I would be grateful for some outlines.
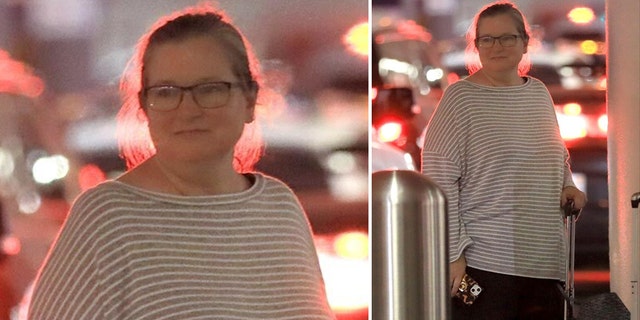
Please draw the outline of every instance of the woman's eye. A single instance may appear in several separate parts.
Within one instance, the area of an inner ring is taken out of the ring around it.
[[[179,92],[180,90],[176,88],[170,87],[160,87],[162,88],[157,88],[154,90],[154,94],[159,97],[171,97],[175,96],[180,93]]]
[[[196,91],[201,94],[213,94],[224,91],[224,87],[223,85],[215,84],[206,84],[208,85],[203,85],[196,88]]]

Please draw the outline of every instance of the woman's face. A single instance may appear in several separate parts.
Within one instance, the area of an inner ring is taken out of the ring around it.
[[[477,30],[477,38],[486,37],[486,36],[497,37],[508,35],[518,35],[514,46],[510,47],[503,46],[498,39],[495,39],[492,47],[486,47],[478,46],[479,57],[482,64],[483,68],[490,71],[499,72],[517,71],[518,65],[527,49],[526,45],[517,29],[513,18],[507,14],[501,14],[493,16],[485,17],[479,20]]]
[[[213,160],[232,161],[234,147],[243,132],[244,124],[253,121],[255,101],[255,95],[235,85],[230,89],[228,102],[220,107],[206,109],[199,106],[195,101],[191,92],[183,92],[182,100],[175,109],[164,111],[147,108],[150,134],[159,157],[175,161],[204,160]],[[146,57],[144,74],[146,87],[165,85],[188,87],[204,83],[221,81],[235,83],[239,81],[232,71],[231,61],[218,40],[208,36],[197,36],[183,40],[164,43],[150,47]]]

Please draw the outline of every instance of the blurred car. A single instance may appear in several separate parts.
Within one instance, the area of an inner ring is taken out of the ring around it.
[[[312,228],[330,305],[335,312],[338,319],[345,320],[367,319],[369,299],[371,293],[370,270],[368,244],[368,203],[366,195],[367,185],[367,153],[366,143],[360,142],[340,148],[336,148],[326,151],[320,151],[298,145],[267,145],[264,155],[256,166],[257,170],[281,179],[290,186],[297,196],[306,212]]]
[[[550,90],[555,106],[560,130],[570,154],[570,162],[575,181],[579,189],[586,193],[588,201],[580,216],[576,226],[576,268],[586,270],[609,270],[609,246],[608,235],[609,215],[608,192],[607,136],[606,91],[590,89],[574,90],[561,90]]]
[[[416,167],[412,155],[392,145],[380,142],[374,137],[377,135],[373,129],[374,133],[371,142],[372,161],[371,162],[371,173],[384,170],[416,170]]]
[[[20,252],[21,246],[20,241],[17,237],[13,236],[9,229],[8,220],[4,206],[0,198],[0,262],[4,261],[7,257],[16,255]]]
[[[368,246],[368,203],[367,199],[368,171],[368,144],[366,139],[359,139],[340,147],[314,149],[300,139],[291,139],[299,142],[289,144],[267,143],[264,155],[256,166],[257,170],[281,179],[294,190],[307,214],[312,229],[329,301],[339,320],[367,320],[369,299],[371,291]],[[69,199],[73,199],[79,192],[111,177],[117,176],[125,170],[125,164],[119,156],[116,141],[112,135],[115,117],[93,118],[76,124],[70,129],[69,144],[75,152],[68,157],[74,167],[69,169],[63,178],[53,180],[49,183],[58,187],[75,186],[79,190],[67,190]],[[15,316],[24,314],[30,299],[30,290],[26,291],[21,303],[14,311]],[[44,159],[49,159],[50,155],[40,155]],[[266,134],[271,138],[272,132]]]
[[[553,88],[558,87],[570,90],[582,88],[588,86],[599,88],[602,84],[601,79],[591,72],[585,71],[595,67],[598,61],[592,56],[573,51],[563,51],[548,49],[543,49],[533,50],[528,54],[531,62],[531,70],[527,73],[531,76],[540,80],[548,87]],[[450,74],[450,79],[454,80],[464,78],[470,74],[465,66],[464,51],[455,51],[444,54],[443,59],[443,63]]]
[[[372,32],[372,78],[373,92],[372,111],[373,129],[382,135],[379,140],[384,143],[393,145],[411,154],[415,164],[419,166],[421,146],[417,145],[417,140],[441,97],[443,90],[448,85],[447,73],[442,65],[440,52],[437,45],[430,32],[422,26],[411,20],[400,20],[393,23],[379,26]],[[395,131],[394,135],[387,134],[390,130]]]

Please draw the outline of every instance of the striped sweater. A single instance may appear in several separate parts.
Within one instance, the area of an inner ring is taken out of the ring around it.
[[[528,76],[525,84],[508,87],[489,87],[463,80],[452,84],[446,91],[427,128],[422,156],[422,171],[443,190],[448,200],[449,228],[449,259],[454,262],[464,253],[468,266],[496,273],[536,278],[563,279],[566,259],[560,199],[562,187],[574,185],[568,163],[568,153],[560,135],[551,97],[543,83]]]
[[[116,181],[106,182],[82,194],[76,201],[38,277],[31,302],[29,319],[137,319],[334,319],[328,304],[309,224],[294,194],[282,182],[255,172],[255,182],[250,189],[236,194],[186,197],[150,192]]]

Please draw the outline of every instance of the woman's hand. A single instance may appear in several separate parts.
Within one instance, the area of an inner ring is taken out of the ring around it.
[[[581,210],[586,204],[587,200],[586,196],[583,192],[576,188],[571,186],[563,188],[561,195],[561,207],[563,207],[569,200],[573,200],[574,204],[574,210]]]
[[[456,292],[457,292],[463,277],[466,272],[466,260],[463,254],[460,258],[450,264],[450,269],[451,297],[455,296]]]

